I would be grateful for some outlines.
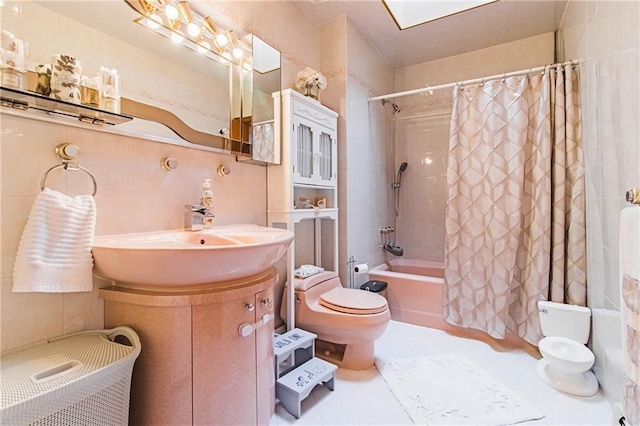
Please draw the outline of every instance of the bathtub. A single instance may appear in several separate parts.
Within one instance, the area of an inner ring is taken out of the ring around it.
[[[503,339],[495,339],[482,331],[454,326],[446,322],[443,318],[444,263],[405,259],[395,259],[370,269],[369,279],[388,282],[387,297],[392,319],[398,321],[441,330],[456,336],[482,341],[498,351],[507,351],[517,349],[522,349],[536,359],[540,359],[540,354],[536,348],[517,336],[508,335]]]
[[[387,297],[392,319],[403,322],[444,330],[449,330],[453,327],[443,320],[444,263],[405,259],[395,259],[383,264],[379,265],[371,269],[369,273],[369,279],[383,281],[388,283]]]

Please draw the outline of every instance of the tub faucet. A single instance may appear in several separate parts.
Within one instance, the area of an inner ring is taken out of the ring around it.
[[[186,204],[185,207],[187,210],[184,217],[184,224],[185,230],[194,231],[199,231],[203,230],[205,217],[214,217],[207,210],[204,206],[198,205]]]
[[[403,256],[403,248],[399,246],[392,242],[389,242],[383,246],[383,249],[388,252],[398,257]]]

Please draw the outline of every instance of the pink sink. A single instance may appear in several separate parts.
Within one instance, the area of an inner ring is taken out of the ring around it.
[[[284,255],[294,236],[290,231],[253,225],[232,225],[228,226],[217,226],[210,229],[196,232],[177,230],[96,236],[92,248],[96,275],[114,281],[116,285],[137,288],[159,290],[172,290],[245,278],[263,272],[273,265]]]

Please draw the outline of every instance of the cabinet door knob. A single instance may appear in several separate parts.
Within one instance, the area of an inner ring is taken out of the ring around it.
[[[262,299],[261,302],[263,306],[268,307],[271,305],[271,301],[269,297]]]
[[[250,312],[254,311],[255,307],[256,306],[252,303],[247,303],[245,306],[246,310]]]

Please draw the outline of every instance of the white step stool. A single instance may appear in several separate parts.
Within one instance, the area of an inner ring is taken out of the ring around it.
[[[301,401],[306,398],[317,384],[324,384],[329,390],[334,390],[334,377],[338,366],[314,357],[316,334],[296,328],[274,338],[274,346],[276,381],[276,395],[287,411],[299,419],[301,412]]]
[[[282,374],[288,370],[309,360],[314,357],[315,349],[315,339],[317,336],[313,333],[296,328],[274,338],[273,344],[274,348],[276,379],[280,378]],[[294,360],[283,365],[284,362],[289,360],[290,356],[294,355]]]
[[[287,411],[299,419],[301,412],[301,402],[309,395],[316,385],[322,383],[330,390],[334,390],[334,385],[335,371],[339,368],[335,365],[318,358],[312,358],[312,359],[294,369],[276,381],[276,395]]]

